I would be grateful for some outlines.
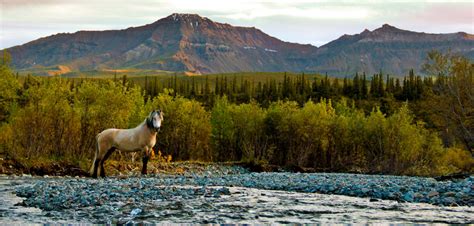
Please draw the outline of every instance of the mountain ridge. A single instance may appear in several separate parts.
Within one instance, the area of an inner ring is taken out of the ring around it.
[[[386,24],[372,31],[366,29],[358,34],[341,36],[337,39],[319,47],[308,44],[286,42],[267,34],[255,27],[242,27],[213,21],[195,14],[179,14],[175,13],[149,24],[118,30],[92,31],[79,31],[72,33],[59,33],[6,49],[12,54],[13,64],[17,69],[26,70],[33,68],[45,68],[62,66],[74,71],[89,70],[104,70],[128,68],[166,70],[164,71],[182,71],[199,74],[247,71],[264,71],[327,72],[336,75],[348,75],[363,71],[370,73],[377,72],[381,69],[394,74],[402,74],[411,67],[418,71],[424,54],[433,48],[443,51],[452,50],[472,58],[474,54],[474,35],[463,32],[444,34],[430,34],[405,30]]]

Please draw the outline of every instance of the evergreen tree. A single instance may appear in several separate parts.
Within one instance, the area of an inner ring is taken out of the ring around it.
[[[383,76],[382,71],[380,71],[380,75],[379,73],[377,84],[378,92],[379,97],[383,97],[385,95],[385,91],[383,81]]]
[[[368,95],[368,89],[366,77],[365,73],[364,71],[363,76],[361,84],[361,97],[364,99],[366,99]]]
[[[352,94],[353,98],[360,99],[361,99],[361,92],[362,94],[361,86],[360,82],[361,83],[358,73],[357,72],[353,80],[353,87]]]

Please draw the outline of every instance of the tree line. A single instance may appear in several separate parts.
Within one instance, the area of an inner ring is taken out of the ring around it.
[[[388,74],[378,73],[369,78],[365,74],[359,75],[357,72],[352,79],[348,78],[329,78],[327,75],[310,78],[304,73],[300,74],[289,74],[285,73],[282,77],[271,76],[267,77],[265,81],[256,81],[248,79],[237,73],[224,75],[205,75],[199,78],[193,77],[183,77],[176,75],[164,80],[157,77],[152,77],[146,76],[139,78],[128,79],[125,75],[120,79],[125,82],[130,80],[142,86],[147,96],[153,97],[161,93],[165,89],[171,89],[181,96],[192,99],[196,99],[211,107],[215,97],[221,97],[225,95],[232,103],[247,103],[251,100],[255,100],[260,104],[267,106],[271,102],[279,100],[285,100],[296,101],[301,104],[305,103],[308,99],[335,98],[343,96],[353,99],[360,100],[376,99],[386,97],[392,97],[397,101],[416,100],[422,98],[423,94],[433,87],[437,80],[430,76],[423,77],[419,75],[415,75],[413,70],[409,70],[409,75],[402,78],[392,77]]]

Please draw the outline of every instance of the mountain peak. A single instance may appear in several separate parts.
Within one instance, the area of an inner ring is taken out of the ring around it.
[[[387,24],[383,24],[381,27],[377,28],[372,31],[368,30],[367,28],[362,31],[359,35],[362,35],[362,37],[378,35],[384,35],[384,34],[397,32],[404,31],[394,26]],[[347,36],[351,37],[353,36],[349,35]]]
[[[386,29],[390,29],[397,28],[388,24],[384,24],[383,23],[382,28]]]
[[[366,34],[370,34],[371,31],[367,29],[363,29],[365,30],[361,33],[362,35]]]
[[[198,21],[209,20],[209,19],[205,17],[201,17],[201,16],[197,14],[179,13],[174,13],[164,19],[170,19],[176,21]]]
[[[395,32],[402,31],[402,30],[394,26],[387,24],[383,24],[382,27],[376,29],[372,32],[380,32],[384,33],[389,32]]]

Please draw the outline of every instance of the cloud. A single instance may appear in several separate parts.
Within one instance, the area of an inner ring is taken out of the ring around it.
[[[9,8],[23,7],[28,6],[35,5],[39,5],[54,4],[61,3],[61,0],[3,0],[1,1],[2,7]]]
[[[338,1],[322,0],[280,0],[276,1],[258,0],[225,1],[221,0],[175,0],[171,1],[157,0],[143,0],[139,1],[121,0],[1,0],[0,26],[0,49],[24,43],[44,36],[62,32],[72,32],[80,30],[95,30],[118,29],[147,24],[176,12],[181,13],[196,13],[216,21],[241,26],[254,26],[271,35],[286,41],[315,44],[320,45],[336,38],[344,34],[352,34],[361,32],[364,28],[375,29],[386,22],[404,29],[440,33],[462,31],[473,33],[473,2],[469,1],[455,2],[427,1],[410,1],[406,0],[388,1],[366,0],[357,1],[353,0]]]
[[[440,3],[432,4],[425,7],[425,8],[415,15],[412,15],[411,19],[433,22],[440,24],[464,23],[468,23],[474,26],[474,1],[469,3],[457,3],[459,4]]]
[[[282,16],[297,17],[316,19],[333,19],[337,20],[352,19],[358,19],[365,18],[370,16],[370,10],[358,7],[327,7],[304,9],[293,7],[292,8],[276,9],[269,9],[253,10],[249,12],[244,12],[226,15],[225,17],[236,19],[254,19],[262,17]]]

